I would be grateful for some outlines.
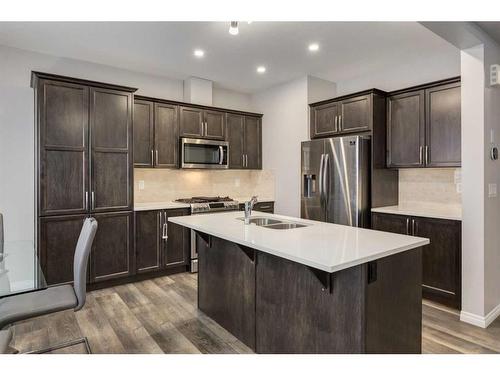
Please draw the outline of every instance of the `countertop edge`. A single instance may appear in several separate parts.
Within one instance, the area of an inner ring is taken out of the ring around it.
[[[458,221],[462,221],[461,215],[443,213],[429,212],[424,211],[414,210],[410,208],[402,208],[398,206],[387,206],[383,207],[372,208],[371,212],[388,214],[412,216],[438,219]]]
[[[232,238],[205,228],[202,228],[196,225],[186,225],[185,223],[179,222],[178,217],[169,217],[168,221],[185,226],[191,229],[199,231],[237,244],[252,248],[256,250],[301,264],[317,269],[330,273],[336,272],[362,264],[406,251],[424,246],[430,243],[429,239],[422,238],[416,243],[398,248],[391,249],[379,254],[367,256],[350,262],[335,266],[325,266],[325,265],[295,257],[288,254],[284,253],[258,245],[253,244],[248,242]]]
[[[134,204],[133,211],[147,211],[169,209],[190,208],[190,204],[175,202],[171,202],[162,202],[140,203]],[[266,199],[258,200],[259,203],[268,203],[275,202],[275,200],[270,198]],[[246,201],[239,199],[235,199],[240,205]]]

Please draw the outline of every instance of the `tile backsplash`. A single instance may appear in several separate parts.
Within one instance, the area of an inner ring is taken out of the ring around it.
[[[261,199],[275,199],[275,184],[273,172],[266,170],[193,170],[171,169],[152,169],[134,168],[134,202],[139,203],[172,201],[179,198],[185,198],[195,196],[229,196],[236,199],[240,198],[247,199],[253,195],[258,195]],[[143,180],[144,188],[139,190],[139,185]]]
[[[399,169],[399,205],[406,206],[417,205],[424,205],[429,207],[450,206],[457,208],[461,207],[461,168],[423,168],[421,169]]]

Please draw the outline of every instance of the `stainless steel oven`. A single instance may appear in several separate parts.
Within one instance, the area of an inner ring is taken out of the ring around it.
[[[225,141],[221,141],[190,138],[181,138],[181,168],[186,169],[227,169],[229,165],[229,143]]]

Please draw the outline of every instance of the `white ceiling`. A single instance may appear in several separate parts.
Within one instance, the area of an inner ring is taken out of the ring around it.
[[[254,22],[250,24],[240,21],[240,34],[234,37],[228,33],[229,22],[104,22],[100,23],[22,22],[12,23],[0,22],[0,44],[54,55],[82,60],[179,79],[195,76],[213,80],[216,86],[247,93],[252,93],[309,74],[334,81],[351,79],[376,70],[413,62],[419,59],[445,54],[456,53],[458,58],[458,50],[416,22]],[[310,42],[318,42],[321,49],[316,53],[308,52],[307,47]],[[204,58],[198,59],[193,56],[194,48],[202,48],[205,52]],[[261,76],[255,72],[258,65],[265,65],[268,71]]]

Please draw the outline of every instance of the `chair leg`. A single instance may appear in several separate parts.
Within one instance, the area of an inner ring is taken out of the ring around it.
[[[84,343],[86,348],[87,354],[92,354],[90,346],[87,337],[83,337],[77,339],[46,348],[38,350],[36,350],[24,353],[25,354],[42,354],[56,350]]]

